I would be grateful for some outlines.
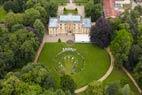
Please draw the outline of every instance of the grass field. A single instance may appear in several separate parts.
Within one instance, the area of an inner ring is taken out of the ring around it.
[[[6,11],[0,6],[0,21],[3,21],[5,19],[6,15]]]
[[[113,70],[113,72],[111,74],[104,82],[106,84],[116,81],[126,80],[130,86],[133,91],[134,91],[134,95],[139,95],[137,88],[136,88],[129,78],[122,70],[115,67]]]
[[[75,0],[76,3],[86,3],[90,1],[94,1],[92,0]]]
[[[75,15],[78,14],[78,11],[74,9],[75,10],[64,10],[64,14],[71,14]]]
[[[51,73],[53,73],[54,77],[56,77],[56,81],[59,82],[59,78],[60,74],[55,70],[56,64],[53,60],[57,54],[58,53],[63,49],[61,48],[70,47],[75,49],[85,58],[85,62],[84,65],[83,70],[79,72],[72,75],[71,75],[73,79],[74,79],[77,84],[78,88],[79,87],[83,86],[94,80],[96,80],[103,76],[109,67],[110,63],[110,61],[109,57],[107,53],[104,49],[101,49],[96,46],[92,46],[92,44],[77,44],[71,45],[71,46],[64,43],[46,43],[44,48],[43,49],[39,58],[39,63],[46,64],[48,68],[49,68]]]
[[[65,0],[51,0],[52,2],[59,3],[67,3],[69,1]]]

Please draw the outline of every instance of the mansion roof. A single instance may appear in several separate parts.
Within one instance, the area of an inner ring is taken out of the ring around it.
[[[58,19],[56,18],[51,18],[49,21],[49,27],[57,27],[58,25]]]
[[[52,28],[56,27],[54,28],[59,27],[57,26],[61,23],[71,23],[69,22],[74,23],[80,23],[84,26],[82,27],[90,28],[91,26],[91,19],[89,18],[83,18],[79,15],[60,15],[59,17],[55,18],[50,18],[49,21],[49,28],[50,28],[54,27]]]
[[[60,21],[63,22],[70,22],[68,21],[73,22],[80,22],[81,20],[81,16],[77,15],[61,15],[59,18]]]

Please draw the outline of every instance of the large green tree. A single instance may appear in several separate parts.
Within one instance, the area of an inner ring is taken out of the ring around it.
[[[36,19],[40,19],[41,17],[40,12],[37,10],[33,8],[29,8],[31,9],[27,9],[25,12],[25,24],[28,25],[32,25],[35,21]]]
[[[15,24],[20,24],[24,23],[24,14],[22,13],[18,13],[16,14],[12,12],[9,12],[6,17],[6,23],[8,26],[9,27],[10,27]]]
[[[9,73],[6,77],[5,79],[0,82],[1,83],[0,94],[1,95],[39,95],[42,91],[41,87],[40,86],[36,84],[31,84],[33,85],[30,84],[29,86],[29,84],[22,81],[12,73]]]
[[[139,61],[134,70],[135,76],[135,78],[140,86],[141,88],[142,86],[142,60],[140,61]]]
[[[4,9],[7,11],[12,11],[16,13],[21,12],[23,12],[25,10],[26,6],[26,0],[8,0],[10,1],[6,1],[4,4]]]
[[[63,91],[68,91],[68,89],[71,93],[75,93],[74,92],[77,86],[76,85],[73,79],[68,75],[63,75],[61,78],[61,82],[60,83],[61,89],[65,90]]]
[[[120,89],[120,91],[121,95],[134,95],[134,94],[129,85],[130,84],[126,84],[125,86],[124,84],[124,87]]]
[[[33,25],[38,35],[38,38],[42,39],[44,35],[45,31],[45,29],[44,25],[41,21],[40,19],[36,19]]]
[[[102,7],[100,3],[94,4],[92,2],[88,2],[85,6],[85,11],[86,15],[85,13],[86,17],[91,17],[91,19],[93,22],[97,20],[98,18],[102,16]]]
[[[123,29],[123,30],[118,31],[117,30],[116,35],[111,43],[110,47],[113,55],[114,55],[115,58],[117,63],[120,64],[122,64],[128,60],[128,55],[132,45],[133,41],[133,39],[131,33],[130,34],[127,30]]]
[[[105,89],[105,91],[106,95],[118,95],[119,94],[120,84],[116,82],[114,82],[109,84],[108,84]]]
[[[93,82],[89,84],[87,90],[85,92],[86,95],[104,95],[104,88],[101,82]]]
[[[4,33],[2,32],[0,36],[0,63],[2,64],[4,65],[2,65],[5,71],[9,71],[15,68],[17,68],[21,67],[29,62],[33,60],[34,57],[39,44],[38,40],[37,39],[33,33],[28,31],[24,29],[20,29],[11,33],[8,32],[4,30],[1,31],[5,31]]]
[[[28,64],[27,66],[23,67],[20,73],[20,78],[24,81],[26,82],[39,84],[40,86],[46,89],[50,88],[54,88],[55,86],[55,82],[53,78],[50,73],[49,73],[47,69],[44,65],[40,64]]]

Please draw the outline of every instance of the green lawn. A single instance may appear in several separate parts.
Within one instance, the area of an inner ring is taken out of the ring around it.
[[[3,21],[5,19],[6,15],[6,11],[0,6],[0,21]]]
[[[122,70],[115,67],[113,71],[109,77],[103,82],[106,84],[107,84],[111,82],[124,80],[125,79],[127,81],[131,88],[134,92],[135,94],[133,95],[139,95],[137,88],[136,88],[129,78]]]
[[[65,0],[50,0],[53,2],[62,4],[60,3],[64,4],[62,3],[67,3],[69,1]]]
[[[64,10],[64,14],[71,14],[75,15],[79,13],[78,12],[77,10]]]
[[[93,3],[93,0],[75,0],[75,3],[78,5],[85,5],[86,3],[91,2]]]
[[[59,77],[60,75],[55,68],[56,68],[56,63],[52,60],[54,60],[56,55],[61,51],[62,51],[62,48],[67,47],[71,47],[77,50],[85,59],[83,70],[77,73],[71,75],[73,79],[74,79],[77,84],[78,87],[84,86],[84,85],[88,84],[88,83],[98,79],[105,74],[105,73],[109,67],[110,63],[109,55],[107,53],[104,49],[99,48],[96,46],[92,46],[92,44],[80,44],[68,45],[64,43],[46,43],[43,49],[39,58],[39,63],[46,64],[49,69],[50,72],[53,73],[54,77],[56,77],[56,81],[59,82]]]
[[[75,0],[76,3],[86,3],[90,1],[94,1],[92,0]]]

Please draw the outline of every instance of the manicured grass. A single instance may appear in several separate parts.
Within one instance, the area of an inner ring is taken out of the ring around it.
[[[134,95],[139,95],[137,88],[135,86],[129,78],[125,73],[125,72],[122,71],[122,70],[115,67],[113,70],[113,72],[111,74],[104,82],[106,84],[116,81],[120,81],[125,79],[128,83],[133,91],[134,91]]]
[[[6,16],[6,12],[3,8],[3,7],[0,6],[0,21],[3,21],[4,20]]]
[[[86,3],[90,1],[94,1],[92,0],[75,0],[76,3]]]
[[[95,1],[91,0],[75,0],[75,3],[78,5],[85,5],[89,2],[93,2],[92,3]]]
[[[61,3],[67,3],[67,0],[51,0],[52,2]]]
[[[63,43],[46,43],[42,51],[38,62],[42,64],[46,64],[49,69],[50,72],[53,73],[54,77],[56,77],[56,81],[59,82],[60,78],[59,79],[60,73],[55,70],[56,64],[53,60],[54,60],[56,55],[61,51],[62,51],[62,48],[69,47],[76,49],[85,59],[85,61],[84,65],[83,70],[77,73],[71,75],[73,79],[74,79],[77,84],[78,88],[79,87],[83,86],[94,80],[96,80],[103,76],[108,69],[110,64],[110,61],[109,56],[105,50],[97,47],[98,46],[94,46],[91,44],[76,44],[70,45]]]
[[[75,15],[78,14],[78,11],[74,9],[75,10],[64,10],[64,14],[71,14]]]
[[[81,54],[80,56],[80,53],[75,50],[73,51],[68,50],[70,51],[68,51],[60,52],[56,57],[54,61],[55,63],[56,61],[56,69],[59,73],[63,73],[68,74],[70,75],[80,71],[83,69],[84,65],[84,58]]]

